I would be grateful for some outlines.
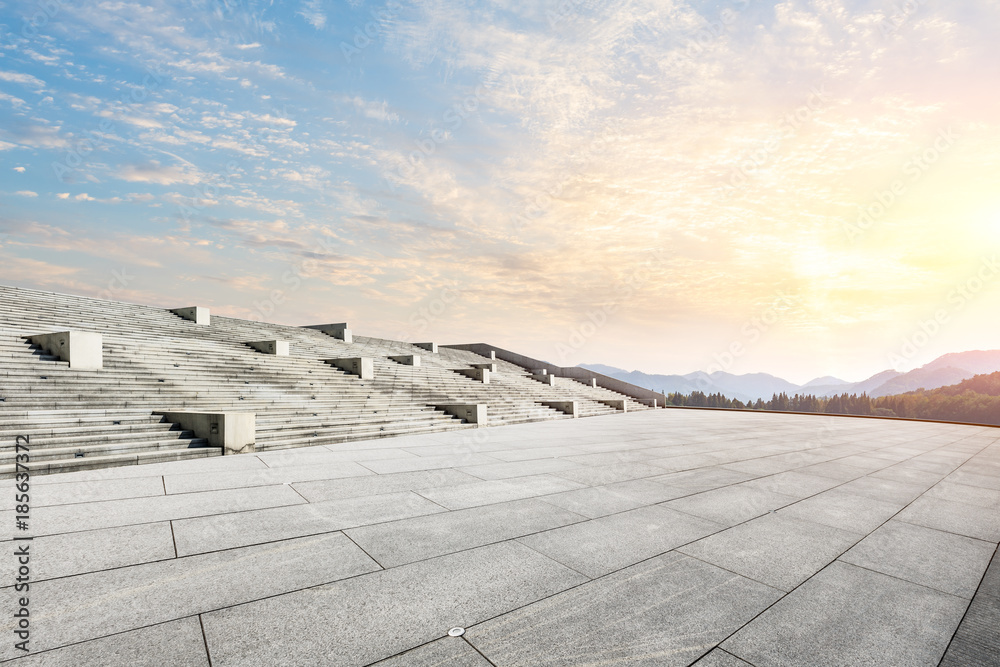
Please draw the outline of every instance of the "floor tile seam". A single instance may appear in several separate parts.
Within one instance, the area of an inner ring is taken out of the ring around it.
[[[32,507],[36,509],[63,507],[68,507],[80,505],[93,504],[101,502],[109,502],[139,500],[153,498],[164,498],[177,494],[158,493],[153,494],[130,496],[100,500],[82,500],[70,502],[66,502],[47,504],[32,503]]]
[[[969,610],[972,609],[972,603],[975,602],[981,591],[983,586],[983,582],[986,581],[986,574],[989,570],[989,565],[987,565],[986,570],[976,587],[976,591],[969,602],[969,606],[965,608],[964,612],[949,640],[947,645],[944,650],[938,663],[938,667],[944,662],[944,658],[948,655],[948,650],[955,641],[955,639],[965,623],[965,619],[969,616]],[[994,551],[989,563],[993,563],[997,558],[997,554],[1000,553],[1000,545]]]
[[[689,543],[675,548],[665,553],[670,553],[670,551],[675,551],[686,557],[700,562],[709,566],[726,572],[734,576],[754,582],[780,594],[779,599],[784,597],[791,592],[767,583],[748,575],[740,573],[718,564],[712,562],[700,556],[691,554],[680,550],[692,543]]]
[[[932,530],[945,534],[976,541],[995,546],[1000,542],[1000,538],[996,541],[981,538],[940,528],[925,525],[904,519],[896,518],[895,516],[890,519],[899,522],[925,529]]]
[[[200,614],[195,613],[166,620],[148,624],[78,641],[74,641],[61,645],[30,652],[23,657],[30,657],[79,646],[90,643],[151,628],[176,622],[191,618],[200,617]],[[20,657],[0,661],[1,662],[12,662],[16,660]]]
[[[464,633],[461,639],[469,646],[479,655],[492,667],[497,667],[495,663],[483,653],[483,651],[473,644],[471,640]]]
[[[839,562],[876,574],[881,575],[899,581],[914,585],[932,591],[946,595],[971,605],[972,598],[966,598],[960,595],[939,589],[924,583],[913,581],[900,576],[888,573],[849,561],[842,559],[847,554],[843,554],[835,560]]]
[[[101,530],[107,530],[160,523],[186,520],[220,516],[224,516],[232,514],[242,514],[247,512],[303,506],[307,504],[316,504],[314,503],[300,503],[296,502],[287,504],[239,510],[217,514],[201,514],[193,516],[186,516],[170,518],[165,518],[149,521],[141,521],[134,523],[125,523],[93,528],[86,528],[78,530],[69,530],[62,532],[44,534],[35,536],[36,539],[83,533]]]
[[[197,616],[205,650],[207,662],[209,667],[212,667],[212,663],[210,651],[208,645],[207,633],[206,633],[203,622],[202,615],[199,613]]]

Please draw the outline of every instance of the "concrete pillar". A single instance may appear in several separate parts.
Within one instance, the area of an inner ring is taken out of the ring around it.
[[[387,358],[400,364],[406,365],[417,366],[421,366],[421,359],[419,355],[396,355],[394,356],[388,356]]]
[[[613,408],[620,411],[625,412],[627,411],[627,404],[626,400],[622,399],[595,399],[600,402]]]
[[[486,384],[490,383],[490,372],[488,369],[480,368],[464,368],[462,369],[455,369],[456,372],[470,378]]]
[[[598,387],[596,378],[574,378],[576,381],[581,383],[590,387]]]
[[[540,403],[544,405],[560,411],[566,414],[573,416],[574,418],[578,417],[578,405],[576,401],[540,401]]]
[[[533,375],[546,375],[548,374],[548,370],[544,368],[539,368],[535,369],[531,369],[530,372]]]
[[[311,325],[304,328],[308,328],[318,330],[330,336],[348,343],[353,343],[353,337],[352,332],[347,323],[336,323],[332,324]]]
[[[349,373],[359,376],[363,380],[369,380],[374,378],[374,359],[367,357],[359,357],[357,358],[348,358],[326,359],[323,361]]]
[[[536,374],[530,375],[531,378],[537,381],[550,386],[555,386],[555,376],[547,374]]]
[[[257,341],[244,343],[262,353],[280,356],[288,356],[290,346],[288,341],[274,340],[269,340],[265,341]]]
[[[488,421],[487,408],[487,404],[443,404],[433,406],[437,409],[464,420],[470,423],[474,423],[480,426],[486,426]]]
[[[171,312],[184,319],[192,321],[198,325],[210,326],[210,310],[205,307],[196,307],[190,307],[171,309]]]
[[[660,407],[658,404],[658,399],[635,399],[640,403],[653,408]]]
[[[488,358],[494,360],[496,359],[496,352],[493,350],[492,349],[489,353]]]
[[[207,439],[210,445],[221,448],[224,455],[255,452],[255,413],[237,413],[233,412],[219,413],[187,411],[158,410],[152,413],[164,417],[166,421],[177,424],[183,429],[193,431],[197,437]]]
[[[497,372],[497,363],[479,363],[475,364],[471,364],[472,368],[483,369],[489,370],[492,374]]]
[[[438,347],[437,343],[431,342],[426,342],[422,343],[414,343],[413,345],[419,348],[424,349],[432,353],[438,353]]]
[[[50,354],[69,363],[69,367],[74,370],[99,370],[103,368],[103,358],[102,335],[98,333],[78,331],[65,331],[56,333],[34,335],[26,337],[32,344],[37,345]]]

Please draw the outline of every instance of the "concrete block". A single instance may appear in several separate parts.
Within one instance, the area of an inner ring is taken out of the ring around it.
[[[626,400],[622,399],[621,400],[615,399],[595,399],[602,403],[617,410],[619,410],[623,412],[627,412],[627,404]]]
[[[348,343],[353,343],[353,337],[352,332],[347,323],[335,323],[331,324],[310,325],[305,328],[318,330],[330,336]]]
[[[483,369],[490,371],[492,374],[497,372],[497,363],[483,363],[479,364],[471,364],[472,368]]]
[[[545,368],[537,368],[535,369],[531,369],[530,372],[533,375],[547,375],[549,371]]]
[[[495,360],[496,358],[496,352],[492,349],[487,356],[487,358]]]
[[[404,365],[419,366],[421,365],[421,360],[419,355],[396,355],[392,356],[389,356],[388,359]]]
[[[488,420],[486,404],[445,404],[433,406],[436,408],[470,423],[479,424],[481,427],[487,425]]]
[[[56,333],[35,335],[27,337],[30,342],[41,347],[48,353],[68,362],[71,369],[76,370],[100,370],[103,366],[102,335],[98,333],[77,331],[66,331]]]
[[[212,446],[221,447],[224,455],[255,452],[256,420],[255,413],[239,413],[235,412],[219,413],[187,411],[153,411],[153,414],[161,415],[168,421],[180,425],[183,429],[193,431],[197,437],[207,439]]]
[[[540,403],[546,406],[560,411],[566,414],[568,414],[574,417],[578,417],[578,405],[576,401],[540,401]]]
[[[424,349],[432,353],[438,353],[438,347],[437,343],[431,342],[426,342],[422,343],[414,343],[413,345],[419,348]]]
[[[347,358],[325,359],[324,362],[332,365],[346,372],[359,376],[360,379],[365,380],[373,379],[374,375],[374,362],[373,358],[367,357],[360,357],[356,358]]]
[[[205,307],[190,307],[171,309],[171,312],[184,319],[192,321],[198,325],[210,326],[210,310]]]
[[[288,341],[274,340],[268,340],[264,341],[257,341],[244,343],[262,353],[280,356],[288,356],[290,346]]]
[[[555,376],[547,374],[535,374],[529,375],[532,379],[547,385],[551,386],[555,386]]]
[[[456,369],[455,372],[456,372],[470,378],[486,384],[490,383],[490,372],[488,369],[480,368],[469,368],[465,369]]]

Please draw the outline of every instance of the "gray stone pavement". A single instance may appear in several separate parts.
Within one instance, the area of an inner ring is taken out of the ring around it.
[[[1000,429],[887,420],[690,410],[656,411],[382,439],[303,449],[81,472],[32,478],[30,529],[14,536],[14,481],[0,482],[0,539],[3,543],[5,633],[0,658],[22,665],[312,665],[406,667],[756,666],[863,665],[1000,665]],[[17,650],[12,617],[22,596],[30,603],[30,653]],[[16,547],[30,543],[30,591],[15,592]]]

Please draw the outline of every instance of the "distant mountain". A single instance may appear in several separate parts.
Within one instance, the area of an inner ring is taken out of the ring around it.
[[[867,394],[873,398],[923,389],[931,390],[961,382],[978,374],[986,374],[1000,371],[1000,350],[987,351],[974,351],[946,354],[920,368],[904,373],[893,370],[882,371],[860,382],[851,383],[831,376],[817,378],[803,385],[797,385],[775,376],[764,373],[736,375],[720,371],[710,374],[699,371],[683,375],[662,375],[631,371],[600,364],[580,364],[580,366],[648,389],[667,393],[678,392],[684,394],[700,391],[706,394],[720,393],[744,401],[770,398],[775,394],[784,392],[790,396],[797,394],[811,394],[822,397],[844,394]]]
[[[854,383],[831,376],[824,376],[810,381],[800,386],[804,389],[815,387],[827,387],[845,385]]]

